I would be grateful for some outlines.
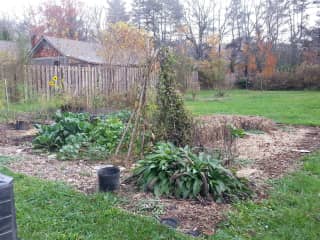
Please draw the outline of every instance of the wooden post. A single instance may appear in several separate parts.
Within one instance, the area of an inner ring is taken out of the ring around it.
[[[6,78],[4,79],[5,85],[5,91],[6,97],[7,111],[9,114],[9,97],[7,83],[7,79]]]

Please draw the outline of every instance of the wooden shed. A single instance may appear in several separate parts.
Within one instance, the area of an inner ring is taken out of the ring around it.
[[[30,63],[38,65],[57,65],[55,66],[64,65],[89,66],[92,65],[100,65],[105,63],[104,59],[101,54],[102,52],[102,47],[100,44],[96,43],[81,41],[59,38],[46,36],[42,36],[33,46],[29,53]]]

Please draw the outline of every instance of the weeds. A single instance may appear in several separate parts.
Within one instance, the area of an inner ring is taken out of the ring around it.
[[[143,199],[139,201],[138,202],[136,206],[136,212],[139,214],[145,215],[146,213],[150,213],[155,217],[157,218],[165,213],[165,208],[163,204],[161,204],[160,200],[154,199]]]

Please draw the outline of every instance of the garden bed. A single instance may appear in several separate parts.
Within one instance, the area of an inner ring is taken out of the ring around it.
[[[268,125],[264,124],[261,119],[257,119],[258,125],[267,126],[259,131],[251,131],[244,137],[238,139],[236,144],[238,155],[234,163],[239,174],[248,178],[257,191],[257,200],[266,197],[266,186],[265,179],[278,178],[295,169],[299,166],[299,158],[305,153],[320,148],[320,129],[315,127],[297,127],[272,124]],[[122,173],[121,177],[123,181],[129,175],[133,163],[97,161],[86,161],[82,160],[72,161],[59,161],[54,154],[37,154],[33,152],[30,142],[36,132],[35,129],[23,130],[15,130],[7,125],[0,125],[1,136],[0,143],[0,155],[11,156],[12,161],[8,163],[8,167],[14,171],[36,177],[56,181],[62,181],[87,194],[96,192],[97,186],[97,169],[108,164],[116,164],[121,166]],[[152,194],[139,192],[132,184],[121,184],[120,191],[116,193],[121,199],[119,206],[131,212],[159,217],[172,217],[177,219],[179,223],[179,229],[185,232],[196,229],[207,234],[213,234],[217,223],[224,219],[224,214],[231,205],[212,202],[199,199],[198,201],[180,200],[165,198],[156,199]],[[201,120],[212,123],[212,117],[205,117]],[[216,143],[213,141],[209,141],[205,143],[209,147]],[[218,118],[225,122],[225,117],[219,116]]]

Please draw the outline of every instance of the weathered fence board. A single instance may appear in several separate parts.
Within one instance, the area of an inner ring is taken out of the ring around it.
[[[0,80],[5,79],[11,83],[23,85],[25,98],[30,98],[41,95],[49,99],[56,94],[63,92],[71,95],[72,96],[82,96],[91,99],[95,96],[101,94],[108,95],[116,93],[124,93],[132,89],[142,83],[144,72],[144,67],[132,66],[99,66],[91,67],[69,66],[58,66],[36,65],[26,65],[22,67],[13,69],[12,66],[0,66]],[[191,72],[186,71],[183,77],[183,86],[188,89],[199,87],[198,79],[198,75],[197,71]],[[158,78],[158,73],[156,70],[151,73],[149,81],[149,86],[155,86]],[[49,85],[54,82],[55,86]],[[18,69],[21,72],[17,73]]]

